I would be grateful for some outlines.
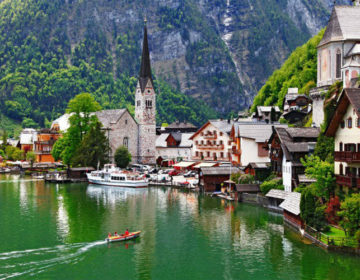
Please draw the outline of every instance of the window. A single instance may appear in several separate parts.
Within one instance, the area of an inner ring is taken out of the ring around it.
[[[358,142],[357,147],[357,152],[360,152],[360,144]]]
[[[146,100],[146,108],[152,108],[152,100]]]
[[[210,152],[207,152],[207,157],[210,157]]]
[[[360,128],[360,118],[357,118],[357,127]]]
[[[343,175],[343,164],[340,164],[339,169],[339,174],[342,175]]]
[[[217,157],[216,153],[213,153],[213,159],[216,160],[217,158]]]
[[[222,158],[224,158],[224,153],[222,151],[220,154],[221,159]]]
[[[199,155],[199,152],[197,150],[196,152],[196,157],[200,156]]]
[[[123,147],[124,145],[127,149],[128,147],[128,137],[124,137],[123,142]]]
[[[220,132],[220,136],[223,136],[223,134],[224,133]]]
[[[339,151],[342,152],[343,150],[343,144],[341,141],[339,144]]]
[[[141,101],[139,100],[137,100],[137,107],[140,107],[141,105]]]
[[[345,127],[345,121],[342,121],[340,125],[342,129],[343,128]]]
[[[352,117],[348,118],[347,122],[347,126],[348,128],[352,128],[352,118],[350,118]]]
[[[126,126],[128,122],[128,121],[126,118],[125,123]]]
[[[198,141],[195,141],[195,144],[198,145]]]
[[[339,49],[338,48],[336,55],[336,78],[341,78],[341,53]]]
[[[223,141],[221,139],[220,141],[220,145],[223,145]]]

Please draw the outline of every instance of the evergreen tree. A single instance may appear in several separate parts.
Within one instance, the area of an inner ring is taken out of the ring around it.
[[[109,159],[108,154],[109,156],[109,149],[108,140],[104,132],[101,128],[101,124],[98,120],[91,127],[89,131],[85,136],[82,141],[79,147],[76,151],[72,160],[72,166],[90,166],[96,168],[99,162],[101,167],[106,163],[108,163]]]
[[[125,168],[128,166],[132,159],[132,157],[128,150],[125,146],[122,146],[118,148],[115,153],[115,162],[117,166],[121,168]]]

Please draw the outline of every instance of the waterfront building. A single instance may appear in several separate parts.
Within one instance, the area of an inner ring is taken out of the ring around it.
[[[113,163],[116,149],[121,146],[127,147],[132,156],[132,163],[155,164],[156,144],[156,94],[154,88],[151,71],[149,47],[148,48],[147,28],[145,24],[144,29],[143,47],[140,72],[135,94],[135,116],[133,117],[127,109],[103,110],[95,113],[102,125],[109,142],[110,150],[110,159]],[[52,123],[51,130],[65,132],[70,127],[69,120],[70,114],[64,114]]]
[[[34,143],[37,139],[37,132],[35,129],[31,128],[26,128],[22,130],[19,137],[19,141],[20,149],[24,151],[26,153],[29,151],[33,151],[34,149]]]
[[[309,182],[307,178],[299,175],[304,175],[305,169],[300,160],[314,151],[317,139],[320,133],[320,128],[293,128],[275,127],[268,143],[269,143],[271,165],[272,171],[276,173],[278,177],[282,177],[285,191],[291,192],[300,184]]]
[[[188,139],[193,140],[192,153],[192,160],[197,161],[221,161],[230,162],[231,158],[231,146],[230,133],[234,122],[230,120],[218,120],[210,120]]]
[[[37,138],[35,142],[34,143],[34,150],[36,157],[36,162],[39,163],[45,163],[43,162],[51,163],[55,162],[55,161],[51,153],[54,144],[55,144],[56,140],[60,138],[61,134],[57,131],[50,129],[42,129],[37,132]]]
[[[178,162],[182,160],[190,160],[191,158],[192,140],[189,138],[194,134],[190,133],[173,132],[169,133],[164,133],[157,136],[156,143],[156,158],[158,163],[158,159],[167,160],[171,160],[174,162]]]
[[[360,89],[349,88],[345,88],[341,94],[333,117],[330,121],[325,134],[330,137],[334,137],[334,150],[335,168],[334,172],[336,177],[336,183],[341,190],[347,193],[350,191],[359,191],[360,185]]]
[[[273,131],[273,127],[287,127],[287,125],[278,123],[274,124],[268,124],[265,122],[237,122],[233,124],[230,135],[231,142],[232,144],[231,149],[231,153],[232,163],[238,166],[246,166],[250,163],[265,163],[270,161],[269,153],[267,143]]]
[[[323,37],[317,48],[317,87],[310,91],[310,96],[313,101],[313,121],[318,128],[324,120],[324,111],[323,109],[325,94],[333,83],[337,81],[343,81],[343,88],[352,88],[356,84],[356,80],[360,73],[360,64],[358,58],[360,54],[359,44],[360,38],[360,6],[358,0],[353,0],[355,6],[336,6],[334,7]]]
[[[279,207],[283,209],[284,221],[284,222],[298,230],[302,229],[304,227],[304,223],[300,216],[300,211],[301,193],[296,192],[292,192],[287,194],[284,200],[280,205]]]
[[[240,169],[233,167],[228,166],[224,167],[225,166],[221,166],[217,167],[204,167],[200,168],[200,175],[199,180],[204,192],[210,192],[221,191],[224,182],[230,179],[230,174],[235,174],[240,172]]]

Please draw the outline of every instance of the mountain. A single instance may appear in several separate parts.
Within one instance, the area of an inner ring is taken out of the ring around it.
[[[20,120],[27,118],[41,124],[63,112],[68,100],[78,92],[87,91],[92,92],[105,109],[127,105],[131,110],[135,82],[140,62],[143,19],[147,18],[153,71],[159,82],[159,122],[192,116],[189,121],[200,123],[216,114],[203,103],[193,99],[202,100],[221,115],[247,107],[268,76],[281,65],[290,52],[320,30],[327,22],[332,1],[326,0],[166,0],[1,0],[0,8],[0,109],[6,116]],[[165,90],[170,96],[162,95]],[[175,105],[171,100],[177,100]]]

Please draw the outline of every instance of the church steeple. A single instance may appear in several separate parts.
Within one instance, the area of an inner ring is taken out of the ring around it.
[[[144,27],[143,48],[142,53],[141,66],[139,75],[139,79],[141,90],[143,93],[144,91],[149,79],[150,79],[152,83],[151,65],[150,62],[150,57],[148,44],[146,18],[144,21]]]

